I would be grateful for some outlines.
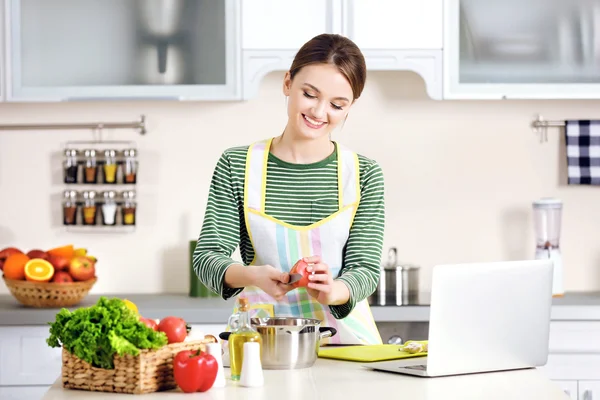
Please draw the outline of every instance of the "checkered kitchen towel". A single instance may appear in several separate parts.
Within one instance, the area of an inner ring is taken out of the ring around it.
[[[600,185],[600,120],[593,121],[589,120],[567,120],[565,129],[568,172],[568,184],[579,185]]]

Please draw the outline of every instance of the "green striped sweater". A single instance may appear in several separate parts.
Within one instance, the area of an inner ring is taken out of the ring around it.
[[[243,265],[248,265],[253,258],[254,252],[245,225],[243,202],[245,168],[248,146],[229,148],[224,151],[217,163],[211,182],[206,210],[202,227],[193,257],[193,267],[200,281],[214,292],[227,299],[240,293],[244,288],[230,288],[224,284],[225,270],[231,265],[239,262],[230,257],[239,244]],[[384,230],[384,177],[379,164],[359,154],[361,199],[348,240],[339,277],[333,278],[342,281],[349,287],[350,299],[345,305],[329,306],[333,316],[338,319],[346,317],[357,304],[375,291],[379,279]],[[273,217],[294,225],[306,226],[325,218],[338,210],[337,172],[337,153],[335,152],[324,160],[310,164],[290,164],[269,153],[267,173],[265,212]]]

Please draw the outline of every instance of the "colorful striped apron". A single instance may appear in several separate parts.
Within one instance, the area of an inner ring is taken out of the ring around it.
[[[244,202],[245,222],[255,254],[252,265],[269,265],[288,273],[299,258],[317,255],[329,266],[334,279],[339,275],[343,260],[343,253],[360,199],[359,161],[357,155],[336,143],[338,159],[338,192],[339,208],[337,212],[319,221],[307,226],[296,226],[279,220],[265,213],[265,204],[268,155],[272,139],[252,144],[248,150],[245,175]],[[250,286],[245,288],[239,296],[247,298],[252,307],[250,313],[250,317],[287,316],[310,318],[316,318],[322,321],[322,326],[335,328],[338,333],[331,338],[322,340],[320,344],[381,344],[382,341],[374,320],[367,300],[359,301],[353,310],[347,317],[340,320],[335,319],[327,306],[323,306],[310,296],[305,288],[298,288],[288,292],[284,299],[277,301],[257,287]]]

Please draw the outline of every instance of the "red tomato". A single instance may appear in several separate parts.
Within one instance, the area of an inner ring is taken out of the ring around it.
[[[164,332],[168,339],[168,343],[176,343],[183,342],[187,336],[187,326],[185,321],[181,318],[172,316],[167,317],[162,319],[158,325],[158,331]]]
[[[308,277],[311,273],[307,271],[308,263],[301,259],[299,259],[290,271],[290,274],[297,273],[302,275],[302,278],[298,281],[291,285],[296,288],[301,287],[307,287],[309,282],[309,278]]]
[[[184,393],[200,392],[204,392],[210,389],[215,382],[218,370],[218,362],[212,355],[198,350],[184,350],[177,353],[173,360],[173,373],[175,381]]]
[[[140,322],[144,323],[147,326],[155,331],[158,331],[158,325],[155,320],[142,317],[140,318]]]

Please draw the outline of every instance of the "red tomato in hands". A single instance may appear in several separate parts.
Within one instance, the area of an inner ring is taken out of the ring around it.
[[[299,259],[290,271],[290,275],[291,274],[297,273],[302,275],[302,278],[298,281],[291,285],[296,288],[301,287],[307,287],[309,282],[308,276],[312,273],[307,271],[308,263],[301,259]]]
[[[155,320],[142,317],[140,317],[140,322],[141,322],[147,326],[155,331],[158,331],[158,325]]]
[[[172,316],[167,317],[162,319],[158,325],[158,331],[164,332],[168,339],[168,344],[183,342],[187,336],[187,326],[185,321],[181,318]]]
[[[198,350],[184,350],[177,353],[173,361],[173,372],[175,381],[184,393],[200,392],[204,392],[210,389],[215,382],[218,370],[218,362],[212,355]]]

